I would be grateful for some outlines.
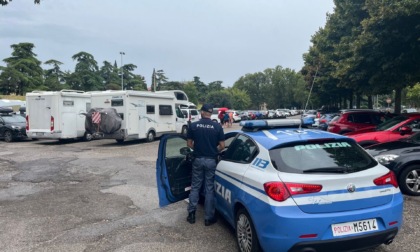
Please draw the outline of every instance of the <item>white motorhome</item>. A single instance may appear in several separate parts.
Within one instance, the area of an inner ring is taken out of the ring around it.
[[[85,132],[85,114],[90,109],[91,95],[82,91],[74,90],[63,90],[59,91],[34,91],[26,94],[26,132],[28,137],[35,139],[59,139],[57,140],[84,138],[86,140],[91,140],[91,135]]]
[[[92,92],[92,110],[99,108],[114,108],[121,119],[121,125],[118,130],[114,130],[111,132],[102,132],[99,124],[97,128],[91,127],[97,132],[92,132],[94,137],[102,138],[115,139],[120,143],[126,140],[145,139],[152,142],[155,138],[167,133],[177,133],[186,134],[188,127],[187,121],[179,108],[176,104],[176,100],[174,96],[170,94],[149,92],[150,91],[131,91],[133,90],[118,91],[108,90],[110,91]],[[107,122],[101,119],[98,124]],[[92,119],[92,125],[95,124]],[[92,117],[88,116],[87,120]]]
[[[176,100],[176,105],[181,107],[181,109],[185,108],[186,109],[197,109],[196,105],[194,103],[190,102],[187,95],[184,91],[180,90],[160,90],[162,91],[157,91],[154,93],[159,94],[166,94],[174,96]]]

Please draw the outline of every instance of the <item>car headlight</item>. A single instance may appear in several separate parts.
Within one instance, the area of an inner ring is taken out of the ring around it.
[[[380,163],[384,165],[386,165],[390,164],[390,162],[394,160],[400,156],[393,154],[388,154],[386,155],[381,155],[375,156],[375,159]]]
[[[12,124],[12,129],[20,130],[22,128],[19,126],[13,126]]]

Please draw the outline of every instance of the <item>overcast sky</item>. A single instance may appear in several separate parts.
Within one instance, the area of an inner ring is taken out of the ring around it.
[[[10,57],[12,52],[11,45],[26,42],[34,43],[35,47],[33,51],[41,62],[53,59],[63,62],[62,70],[74,71],[75,62],[70,57],[82,51],[91,53],[101,68],[104,60],[121,65],[121,52],[125,53],[122,58],[124,64],[130,63],[138,66],[134,73],[144,75],[149,87],[153,69],[162,69],[170,81],[190,81],[197,75],[206,84],[215,81],[223,81],[223,86],[228,87],[245,74],[259,72],[279,65],[299,71],[303,65],[302,55],[309,50],[311,36],[326,23],[326,13],[333,13],[333,0],[119,0],[41,0],[41,5],[34,5],[32,0],[13,0],[9,5],[0,7],[0,65],[6,66],[2,59]]]

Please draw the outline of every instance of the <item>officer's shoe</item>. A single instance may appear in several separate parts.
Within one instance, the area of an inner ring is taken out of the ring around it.
[[[190,212],[188,215],[187,220],[190,224],[194,224],[195,222],[195,212]]]
[[[217,221],[217,219],[216,218],[212,218],[210,219],[206,219],[205,222],[205,226],[209,226],[216,223]]]

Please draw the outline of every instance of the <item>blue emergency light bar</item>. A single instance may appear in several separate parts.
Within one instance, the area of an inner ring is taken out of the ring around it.
[[[269,120],[250,120],[242,121],[240,122],[240,126],[247,128],[255,128],[274,127],[296,127],[302,125],[303,125],[303,121],[300,119],[271,119]]]

